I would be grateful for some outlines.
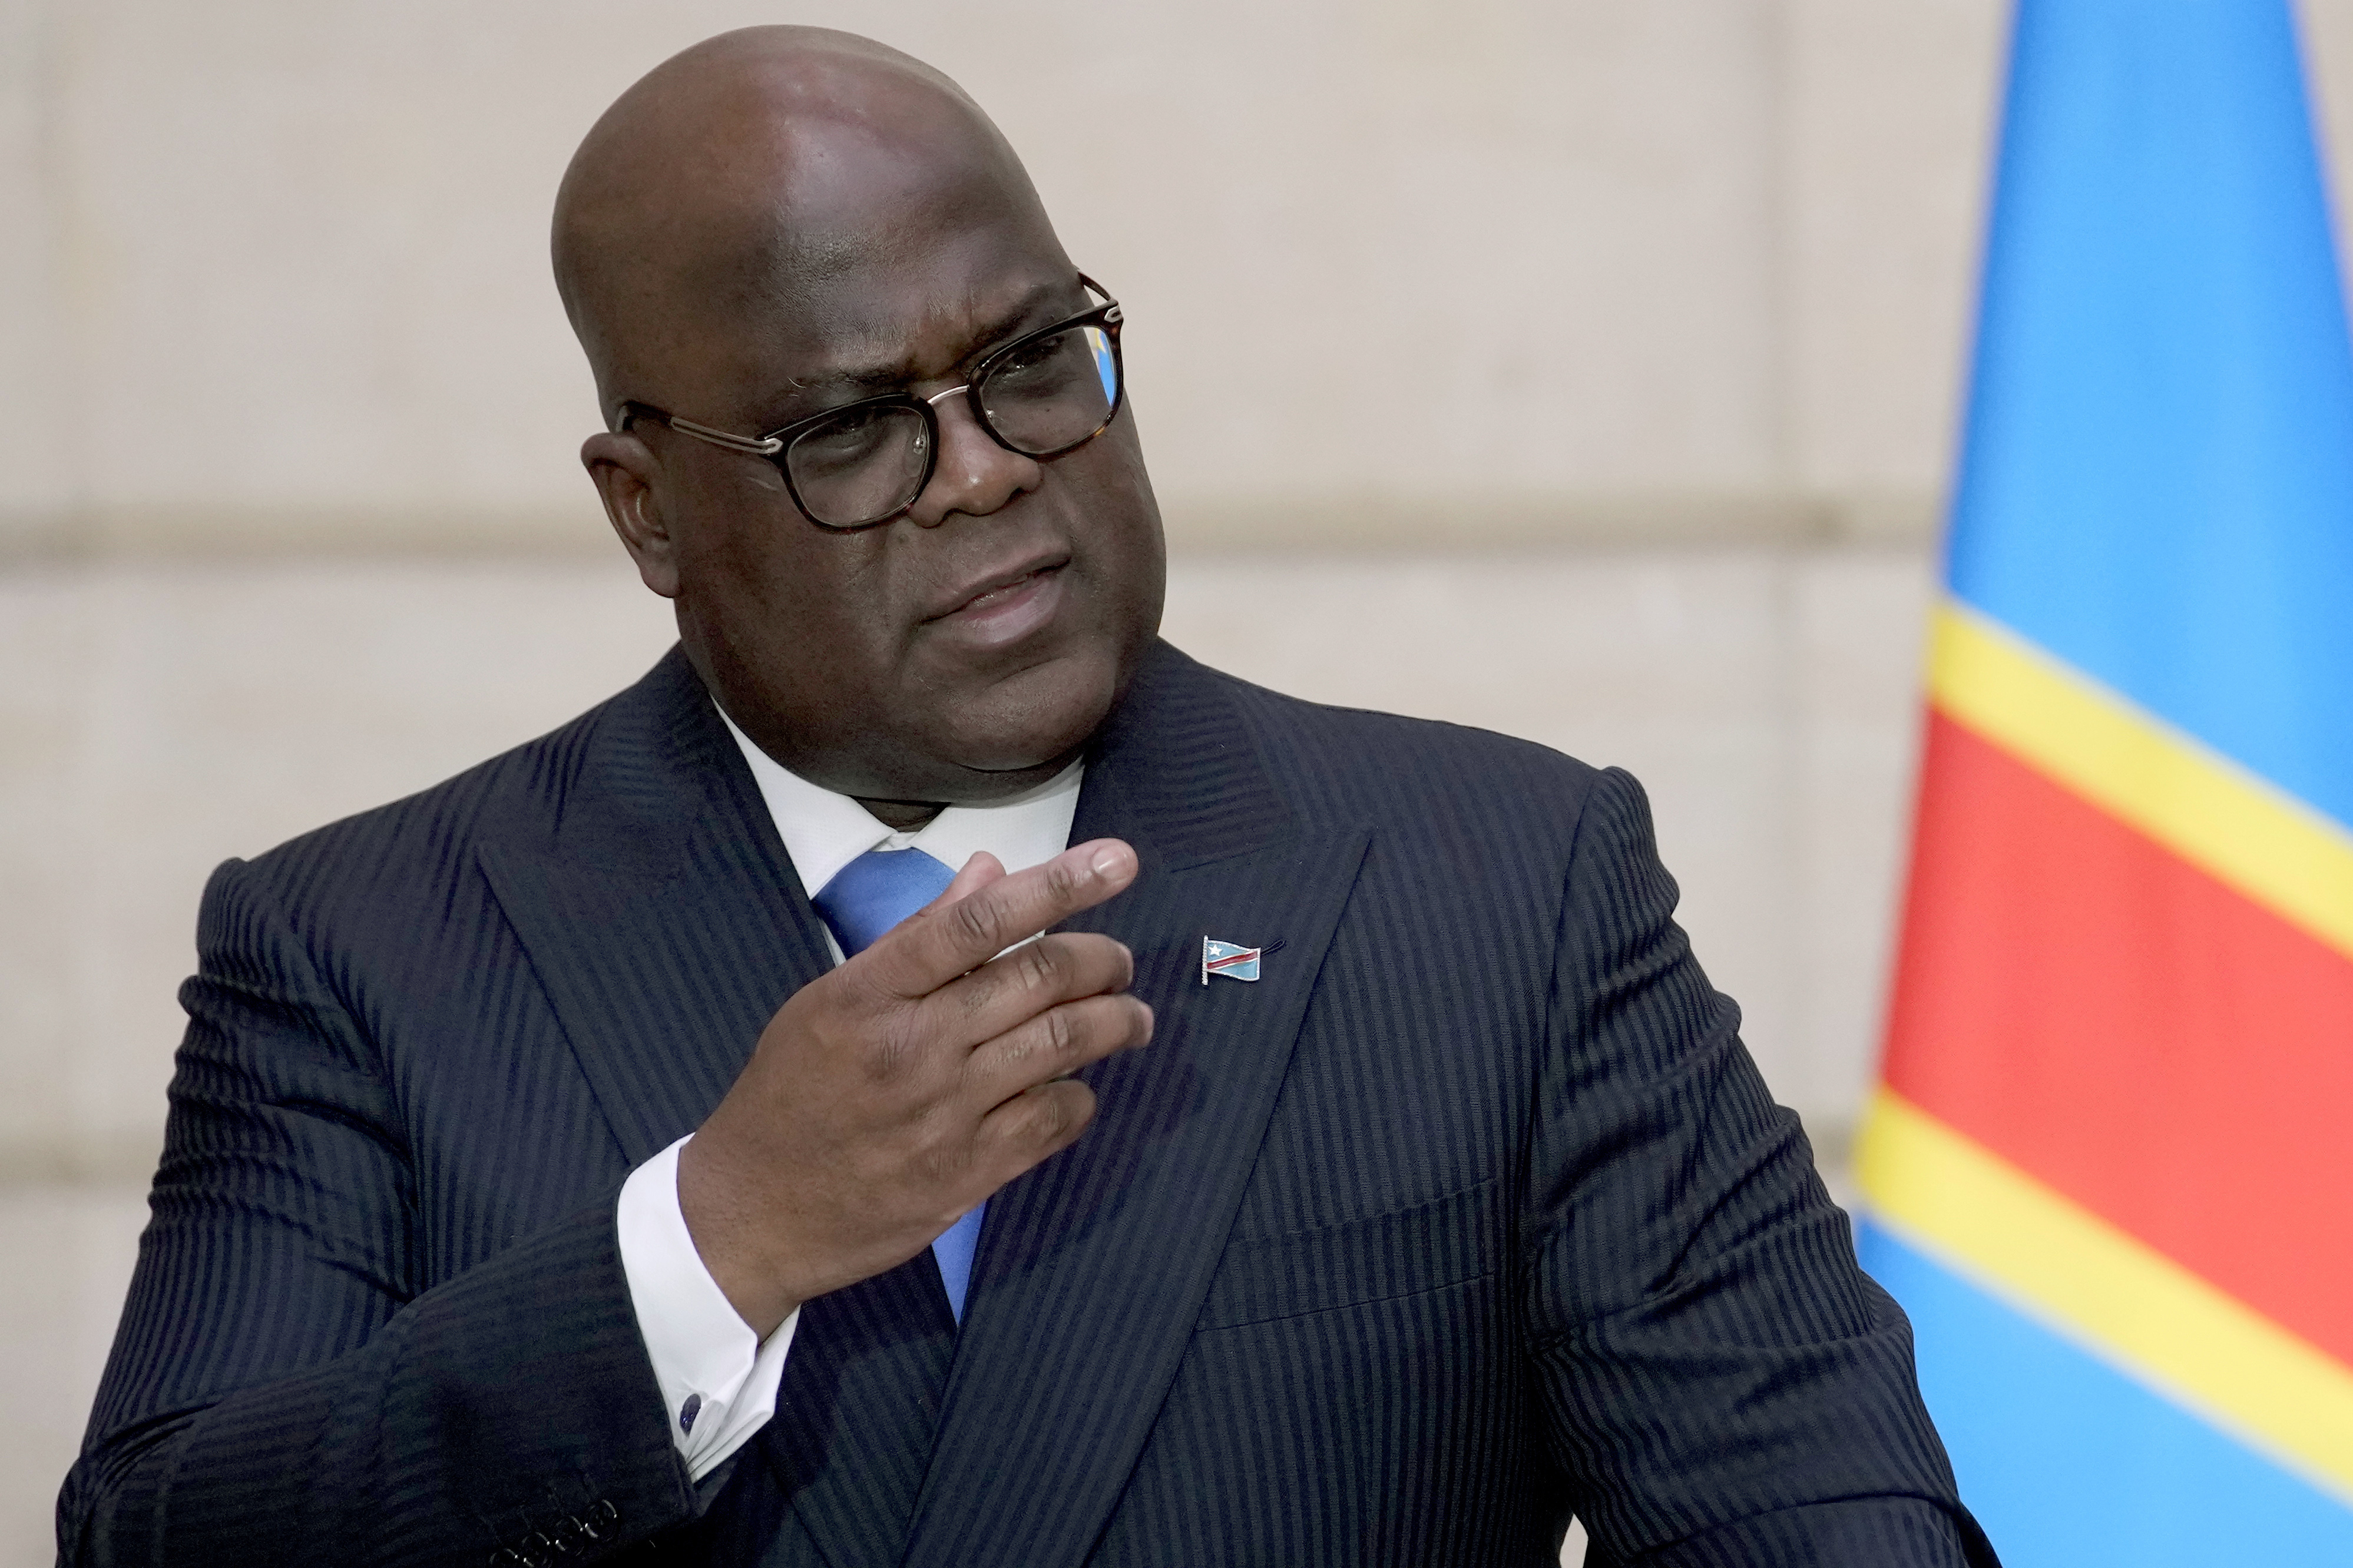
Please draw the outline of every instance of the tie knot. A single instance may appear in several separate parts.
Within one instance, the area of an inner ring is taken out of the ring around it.
[[[812,900],[812,904],[835,936],[846,956],[855,956],[894,926],[938,896],[954,880],[954,869],[921,849],[877,850],[865,852],[842,868]]]

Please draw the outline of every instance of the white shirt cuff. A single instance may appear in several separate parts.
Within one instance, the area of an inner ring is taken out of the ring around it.
[[[617,1214],[618,1249],[638,1327],[664,1399],[672,1439],[695,1481],[721,1464],[772,1417],[785,1362],[799,1317],[798,1308],[763,1342],[739,1316],[702,1263],[682,1215],[677,1194],[678,1152],[690,1139],[680,1139],[631,1173],[620,1191]]]

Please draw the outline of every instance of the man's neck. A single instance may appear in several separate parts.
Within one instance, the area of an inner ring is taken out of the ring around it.
[[[930,823],[944,808],[941,803],[881,800],[859,797],[857,803],[877,819],[895,832],[915,832]]]

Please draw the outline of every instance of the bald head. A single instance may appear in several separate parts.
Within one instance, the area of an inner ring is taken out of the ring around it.
[[[701,359],[760,352],[748,337],[806,309],[813,290],[858,268],[920,260],[920,251],[976,225],[1030,226],[1053,249],[1051,228],[1025,171],[1002,134],[955,82],[928,66],[871,40],[829,29],[767,26],[720,35],[671,58],[635,84],[599,119],[574,157],[559,190],[552,239],[556,279],[568,316],[589,358],[606,413],[622,397],[685,399]]]

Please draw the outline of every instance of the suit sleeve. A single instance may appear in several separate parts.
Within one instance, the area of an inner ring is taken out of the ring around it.
[[[1917,1393],[1909,1326],[1897,1305],[1857,1268],[1846,1217],[1829,1199],[1795,1114],[1775,1105],[1737,1035],[1737,1007],[1709,986],[1672,915],[1678,890],[1656,857],[1646,800],[1629,774],[1602,774],[1584,808],[1569,868],[1532,1151],[1525,1287],[1547,1440],[1593,1540],[1590,1563],[1667,1568],[1777,1564],[1993,1565],[1994,1555],[1957,1498],[1948,1461]]]
[[[182,992],[191,1021],[177,1059],[168,1130],[132,1289],[81,1455],[58,1501],[59,1563],[93,1568],[290,1563],[438,1564],[595,1560],[697,1511],[632,1312],[610,1197],[428,1290],[417,1290],[416,1178],[381,1063],[249,867],[229,862],[207,887],[199,929],[200,972]]]

